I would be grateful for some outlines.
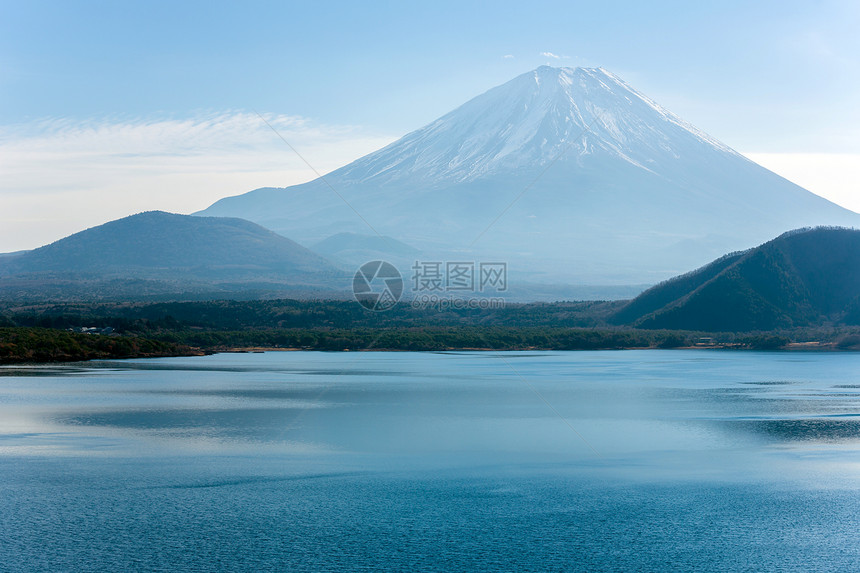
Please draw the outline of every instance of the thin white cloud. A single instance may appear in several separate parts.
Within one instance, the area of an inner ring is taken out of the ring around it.
[[[548,52],[541,52],[540,55],[546,57],[556,59],[561,59],[561,56],[555,54],[547,51]]]
[[[513,59],[514,57],[515,56],[511,54],[507,54],[503,56],[503,59]]]
[[[182,119],[102,119],[83,121],[48,119],[22,125],[0,127],[0,253],[36,247],[82,229],[139,211],[156,209],[187,213],[205,208],[218,199],[265,186],[286,186],[313,179],[315,175],[254,112],[227,112]],[[321,125],[300,117],[267,114],[266,119],[322,174],[393,141],[393,137],[367,133],[357,127]]]

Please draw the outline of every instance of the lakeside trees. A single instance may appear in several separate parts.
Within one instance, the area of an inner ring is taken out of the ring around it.
[[[75,333],[56,329],[17,327],[0,327],[0,363],[33,362],[56,362],[86,360],[100,358],[121,358],[167,356],[176,356],[190,353],[191,349],[186,346],[172,342],[138,337],[108,336]]]

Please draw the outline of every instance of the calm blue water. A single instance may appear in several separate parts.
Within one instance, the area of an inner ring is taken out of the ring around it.
[[[345,570],[445,571],[850,571],[860,570],[860,354],[691,351],[625,351],[558,353],[275,353],[90,363],[64,366],[0,368],[0,571],[322,571]]]

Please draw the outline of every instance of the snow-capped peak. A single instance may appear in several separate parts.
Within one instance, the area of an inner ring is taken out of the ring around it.
[[[859,217],[765,170],[699,131],[604,69],[542,66],[486,92],[417,131],[318,180],[285,189],[263,189],[217,202],[205,214],[244,217],[311,244],[342,232],[367,233],[367,227],[429,253],[438,260],[467,260],[465,252],[503,261],[527,280],[603,284],[654,282],[710,260],[713,256],[762,242],[788,229],[811,225],[856,225]]]
[[[493,173],[539,167],[558,160],[573,161],[590,154],[612,154],[639,168],[650,170],[660,163],[679,159],[691,145],[714,147],[727,154],[734,151],[698,130],[631,87],[618,77],[602,68],[559,68],[541,66],[479,96],[426,126],[338,171],[338,176],[357,182],[376,180],[380,183],[395,179],[416,177],[439,184],[444,182],[474,180]]]

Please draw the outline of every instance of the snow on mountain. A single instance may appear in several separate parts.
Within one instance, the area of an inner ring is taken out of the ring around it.
[[[529,280],[586,284],[639,283],[661,280],[728,251],[751,247],[790,228],[826,224],[860,226],[860,216],[833,204],[764,169],[671,113],[603,68],[555,68],[543,66],[484,93],[419,130],[318,180],[284,189],[265,188],[219,201],[200,214],[244,217],[308,245],[341,232],[386,234],[442,258],[487,257],[505,261]]]
[[[338,178],[352,183],[383,182],[419,177],[431,184],[468,181],[492,174],[545,165],[565,153],[588,154],[599,148],[645,170],[659,158],[677,160],[680,152],[694,140],[741,157],[731,149],[696,129],[629,86],[616,76],[602,69],[558,69],[544,66],[489,91],[419,130],[337,172]]]

